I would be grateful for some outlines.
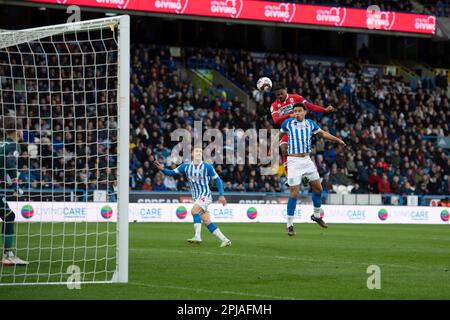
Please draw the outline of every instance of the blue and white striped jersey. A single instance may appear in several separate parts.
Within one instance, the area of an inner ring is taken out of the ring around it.
[[[288,154],[294,154],[309,153],[311,149],[312,134],[316,134],[321,131],[320,127],[313,121],[309,119],[305,119],[304,121],[299,121],[292,117],[285,120],[282,125],[280,131],[288,134]]]
[[[187,178],[191,189],[193,200],[197,199],[201,196],[211,197],[211,192],[209,184],[211,178],[215,179],[219,176],[211,165],[202,161],[200,164],[196,165],[192,162],[188,163],[184,163],[179,166],[173,171],[178,174],[184,174]]]

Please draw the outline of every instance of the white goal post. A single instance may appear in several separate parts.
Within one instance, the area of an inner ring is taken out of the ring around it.
[[[0,268],[0,285],[69,284],[128,282],[129,125],[130,67],[130,16],[120,16],[14,31],[0,30],[0,152],[0,169],[5,177],[0,185],[0,198],[2,202],[1,239],[3,259]],[[9,171],[7,148],[1,148],[8,143],[15,143],[15,169]],[[22,265],[9,263],[8,251],[28,263]],[[7,129],[11,119],[15,119],[15,133]],[[12,212],[13,219],[5,218],[8,212]],[[17,177],[9,176],[15,170]]]

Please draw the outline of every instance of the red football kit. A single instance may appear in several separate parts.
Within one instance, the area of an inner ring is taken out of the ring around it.
[[[302,102],[311,112],[326,112],[326,108],[313,104],[309,102],[301,96],[297,94],[287,94],[285,101],[281,101],[277,99],[272,103],[271,108],[271,113],[273,121],[275,126],[279,128],[286,119],[290,117],[293,112],[293,106],[297,103]],[[283,154],[282,159],[284,168],[287,174],[287,156]],[[288,143],[288,135],[284,135],[280,142],[280,145]]]

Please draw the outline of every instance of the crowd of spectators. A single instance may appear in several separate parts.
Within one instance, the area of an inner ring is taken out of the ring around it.
[[[105,30],[103,39],[98,39],[98,34],[91,33],[91,41],[80,36],[78,40],[64,43],[61,38],[55,38],[53,45],[48,40],[15,46],[0,50],[0,118],[7,115],[16,117],[19,127],[23,128],[23,138],[18,137],[18,176],[20,185],[24,190],[33,189],[42,193],[79,190],[83,191],[99,189],[107,190],[112,201],[117,185],[117,51],[115,42]]]
[[[248,111],[245,105],[236,96],[231,99],[221,87],[216,87],[212,95],[210,91],[203,92],[201,88],[195,89],[191,80],[182,81],[175,63],[167,50],[138,46],[132,49],[133,59],[131,69],[132,78],[131,97],[130,183],[131,189],[160,190],[187,190],[188,186],[184,177],[165,177],[151,165],[155,159],[164,160],[166,165],[176,167],[176,163],[169,156],[173,148],[178,142],[172,141],[170,133],[177,129],[186,129],[191,132],[195,121],[202,121],[204,129],[215,128],[222,130],[224,134],[226,129],[242,129],[270,127],[270,123],[266,120],[261,121],[261,116],[257,114],[256,110]],[[224,181],[224,190],[229,191],[249,191],[276,192],[282,190],[281,178],[277,175],[273,176],[261,175],[258,164],[246,165],[219,164],[214,167]]]
[[[334,63],[330,65],[308,64],[297,54],[255,53],[242,51],[185,49],[186,55],[200,58],[212,58],[228,78],[238,84],[254,98],[257,108],[250,109],[236,96],[231,95],[221,87],[214,87],[206,92],[183,74],[179,61],[171,56],[169,50],[154,46],[134,45],[131,52],[130,137],[130,190],[188,190],[187,181],[182,177],[165,177],[151,165],[155,159],[163,160],[167,166],[176,167],[177,160],[171,157],[171,151],[178,142],[171,139],[171,133],[176,129],[193,130],[195,120],[203,121],[203,129],[216,128],[224,133],[228,129],[272,129],[269,109],[274,97],[273,93],[263,95],[255,89],[255,81],[261,76],[268,76],[275,82],[284,83],[290,92],[300,94],[310,101],[322,106],[333,105],[338,111],[332,114],[311,114],[322,128],[345,140],[348,146],[345,150],[321,139],[315,141],[312,155],[323,181],[325,190],[332,192],[335,185],[354,186],[352,192],[371,193],[420,194],[450,194],[450,160],[445,151],[435,146],[434,141],[422,138],[449,134],[450,105],[447,93],[448,81],[441,75],[425,90],[419,82],[414,91],[402,79],[376,77],[367,80],[356,63],[349,61],[343,66]],[[117,100],[114,81],[116,73],[116,53],[113,49],[106,55],[104,44],[83,47],[79,42],[78,47],[55,48],[54,50],[71,50],[73,56],[52,54],[46,62],[49,67],[10,67],[22,58],[29,66],[46,48],[29,46],[35,54],[18,54],[11,52],[0,55],[2,83],[2,114],[14,114],[25,127],[19,162],[20,182],[24,187],[48,189],[114,189],[117,184]],[[249,165],[250,145],[246,154],[245,164],[216,164],[215,168],[224,181],[225,191],[277,192],[286,190],[282,165],[278,175],[261,175],[262,164],[256,160]],[[95,58],[98,65],[95,69],[89,67]],[[76,52],[85,52],[84,57]]]
[[[190,49],[187,53],[197,58],[214,59],[227,76],[254,97],[257,104],[256,112],[248,113],[243,105],[237,105],[230,101],[231,107],[221,111],[218,101],[204,101],[200,92],[196,92],[191,84],[178,85],[181,89],[174,88],[174,81],[169,81],[167,86],[160,84],[160,97],[173,97],[164,101],[149,100],[150,114],[138,109],[139,103],[134,104],[140,118],[157,118],[156,105],[166,104],[159,110],[165,113],[157,122],[177,115],[176,126],[180,125],[182,117],[191,121],[203,113],[207,120],[206,127],[271,128],[269,109],[274,98],[273,94],[261,95],[253,85],[260,76],[269,76],[273,81],[285,83],[289,92],[301,94],[310,101],[322,106],[333,105],[338,109],[335,114],[312,114],[322,128],[344,139],[348,146],[345,150],[330,143],[318,139],[313,150],[314,158],[326,190],[333,193],[333,185],[354,185],[354,193],[441,194],[449,193],[450,160],[444,150],[437,148],[433,141],[424,140],[423,136],[449,135],[448,121],[450,113],[449,98],[446,93],[448,85],[444,80],[431,84],[431,88],[423,89],[419,81],[415,92],[400,79],[375,77],[368,80],[355,63],[349,62],[340,67],[335,64],[328,66],[315,65],[307,66],[300,56],[291,54],[254,54],[244,51]],[[258,166],[244,166],[238,167],[218,165],[217,169],[227,183],[227,190],[239,191],[250,190],[260,191],[284,189],[283,184],[277,177],[258,177]],[[160,57],[154,59],[155,65],[168,80],[166,68]],[[194,106],[192,113],[184,108],[184,104]],[[156,82],[147,89],[153,92]],[[255,116],[266,114],[265,119]],[[145,103],[141,109],[148,110]],[[262,179],[269,179],[269,185]],[[176,90],[181,90],[177,97]]]

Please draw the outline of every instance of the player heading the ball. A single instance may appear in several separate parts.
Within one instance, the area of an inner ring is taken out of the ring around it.
[[[161,163],[157,161],[154,162],[155,167],[164,174],[169,176],[173,176],[177,174],[184,174],[188,180],[191,190],[194,205],[191,211],[193,217],[195,234],[193,238],[187,240],[189,242],[198,244],[202,242],[201,237],[201,222],[205,225],[209,231],[221,241],[220,247],[230,246],[231,242],[211,220],[210,214],[207,209],[212,202],[212,196],[209,184],[211,178],[215,179],[219,193],[218,201],[225,206],[227,202],[224,196],[222,181],[214,169],[211,164],[203,162],[202,158],[203,152],[202,148],[198,147],[194,147],[192,154],[194,160],[189,163],[183,163],[173,170],[169,169],[165,169]]]
[[[305,118],[308,108],[301,102],[294,105],[293,110],[293,117],[288,118],[282,123],[280,131],[275,138],[272,145],[273,148],[284,136],[288,135],[288,155],[287,160],[290,195],[287,206],[287,229],[289,237],[295,235],[293,222],[297,201],[301,181],[303,177],[307,177],[313,193],[312,197],[314,209],[311,219],[324,228],[328,227],[320,216],[321,208],[321,199],[322,187],[317,169],[310,157],[312,135],[314,134],[318,136],[345,146],[345,142],[325,131],[321,130],[319,126],[313,121]]]
[[[299,103],[303,103],[307,109],[313,112],[328,113],[336,111],[333,106],[329,106],[325,108],[314,104],[309,102],[304,98],[300,95],[296,94],[288,94],[285,84],[279,83],[273,87],[277,98],[272,104],[270,110],[271,114],[275,127],[281,127],[282,123],[287,119],[292,116],[293,112],[293,106]],[[282,161],[286,176],[288,175],[287,158],[287,135],[279,142],[282,156]]]

